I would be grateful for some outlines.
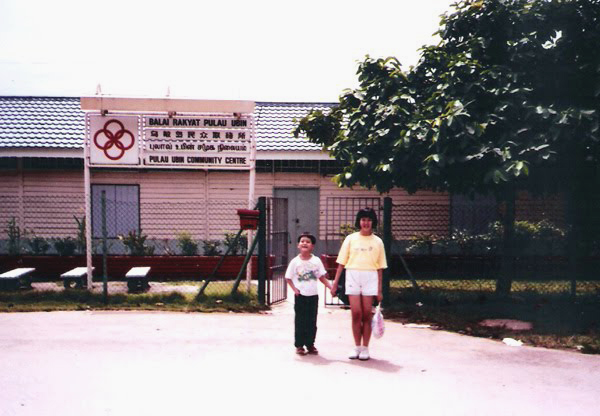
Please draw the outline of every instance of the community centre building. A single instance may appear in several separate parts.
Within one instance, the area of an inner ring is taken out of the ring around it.
[[[132,230],[147,235],[157,246],[155,252],[175,250],[169,243],[177,233],[187,233],[197,240],[223,240],[226,233],[236,232],[239,227],[237,209],[251,208],[259,196],[287,199],[287,218],[288,244],[293,254],[297,236],[306,230],[318,236],[317,254],[335,250],[343,228],[352,223],[357,208],[368,205],[381,210],[384,197],[390,197],[395,207],[401,207],[394,219],[394,238],[407,239],[421,232],[447,234],[451,229],[468,227],[473,215],[494,217],[496,202],[485,197],[472,201],[460,196],[424,191],[411,195],[399,188],[382,195],[373,190],[340,188],[331,179],[342,167],[323,150],[303,137],[295,138],[293,132],[297,121],[313,109],[327,111],[334,103],[238,102],[192,100],[95,97],[34,97],[0,96],[0,231],[11,221],[31,234],[51,238],[75,235],[80,220],[85,216],[86,181],[90,188],[93,237],[101,236],[100,195],[104,191],[107,210],[106,232],[111,239]],[[419,220],[408,221],[401,212],[414,214],[417,210]],[[473,208],[469,217],[460,214],[466,205]],[[6,250],[5,241],[0,250]]]

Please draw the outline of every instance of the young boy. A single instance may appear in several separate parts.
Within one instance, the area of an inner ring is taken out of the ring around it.
[[[296,353],[300,355],[311,354],[318,354],[318,351],[314,345],[317,329],[318,295],[317,278],[328,288],[331,289],[331,285],[326,277],[327,273],[320,259],[312,254],[317,239],[312,235],[304,232],[298,239],[298,246],[299,254],[289,263],[285,276],[288,284],[295,294],[295,302],[294,306],[295,316],[295,341]]]

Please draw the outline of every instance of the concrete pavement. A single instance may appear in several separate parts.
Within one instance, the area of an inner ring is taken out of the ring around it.
[[[528,347],[509,347],[500,342],[433,330],[412,328],[388,321],[383,339],[372,341],[370,362],[349,361],[346,356],[352,345],[348,311],[320,305],[317,340],[320,356],[295,356],[293,345],[293,311],[290,303],[286,303],[265,314],[199,314],[144,312],[65,312],[0,314],[0,416],[79,415],[176,415],[210,413],[265,415],[306,413],[361,414],[386,413],[404,415],[597,415],[600,411],[600,356]]]

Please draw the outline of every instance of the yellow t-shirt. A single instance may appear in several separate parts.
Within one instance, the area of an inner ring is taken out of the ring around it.
[[[375,270],[387,268],[387,264],[383,242],[379,237],[373,234],[366,236],[361,235],[360,232],[356,232],[346,237],[340,249],[337,259],[337,263],[344,265],[346,269],[369,270]]]

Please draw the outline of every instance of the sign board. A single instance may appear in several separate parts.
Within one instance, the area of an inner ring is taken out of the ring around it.
[[[90,164],[95,165],[139,165],[139,118],[134,116],[124,117],[105,117],[98,115],[88,115],[87,125],[90,133],[88,137],[90,149]]]
[[[252,152],[254,144],[254,129],[252,116],[247,114],[236,116],[213,115],[169,116],[162,114],[135,114],[103,115],[99,113],[87,113],[88,142],[91,166],[108,166],[164,168],[221,169],[250,169]]]

